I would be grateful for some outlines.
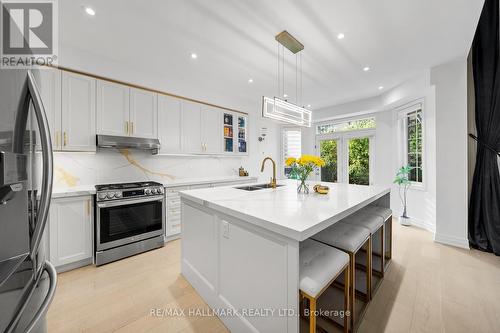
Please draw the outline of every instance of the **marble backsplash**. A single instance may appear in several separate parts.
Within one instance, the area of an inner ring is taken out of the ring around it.
[[[54,187],[70,187],[119,182],[126,182],[152,180],[165,183],[186,178],[194,178],[228,176],[236,176],[240,165],[245,167],[248,157],[202,157],[151,155],[148,151],[107,149],[94,153],[67,153],[58,152],[54,153]]]

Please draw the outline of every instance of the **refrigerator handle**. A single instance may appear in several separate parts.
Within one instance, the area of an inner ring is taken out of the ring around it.
[[[57,275],[56,271],[54,267],[49,261],[45,261],[44,267],[40,272],[36,278],[32,283],[22,305],[16,310],[16,313],[6,330],[5,333],[12,333],[16,329],[17,325],[27,306],[35,290],[39,283],[45,270],[47,272],[49,279],[49,288],[45,297],[40,307],[31,320],[26,328],[25,332],[31,332],[38,322],[43,315],[45,315],[48,308],[54,296],[57,283]]]
[[[35,326],[39,321],[41,317],[45,315],[52,300],[54,296],[56,288],[57,282],[57,274],[55,269],[53,265],[49,261],[45,261],[44,270],[40,273],[43,274],[43,271],[46,271],[48,275],[50,283],[49,285],[49,289],[45,298],[39,309],[34,316],[27,327],[26,330],[27,333],[31,332]]]
[[[51,137],[47,118],[40,94],[33,75],[31,71],[28,71],[28,89],[34,108],[38,126],[40,131],[40,137],[42,149],[43,165],[43,175],[40,193],[40,203],[31,240],[31,258],[35,261],[37,251],[44,231],[49,211],[50,203],[52,195],[53,173],[53,155]]]

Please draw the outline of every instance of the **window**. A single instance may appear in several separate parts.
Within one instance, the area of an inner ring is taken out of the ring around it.
[[[399,112],[400,126],[402,130],[402,164],[411,167],[411,170],[409,176],[409,180],[416,183],[423,183],[423,177],[424,173],[423,168],[423,141],[422,102],[403,109]]]
[[[283,128],[283,138],[282,142],[283,142],[282,152],[283,152],[282,160],[283,166],[285,160],[290,157],[299,158],[301,155],[301,130],[294,128]],[[287,178],[292,168],[284,166],[283,171]]]
[[[365,129],[371,129],[376,127],[375,118],[366,118],[364,119],[358,119],[354,120],[335,123],[322,124],[317,126],[317,135],[349,131]]]
[[[369,185],[373,177],[373,139],[375,136],[375,130],[376,124],[375,117],[370,117],[364,116],[367,118],[347,119],[337,120],[337,122],[325,123],[319,124],[316,128],[316,153],[322,157],[325,161],[325,166],[320,169],[317,175],[321,181],[334,182],[342,182],[352,184],[365,185]]]

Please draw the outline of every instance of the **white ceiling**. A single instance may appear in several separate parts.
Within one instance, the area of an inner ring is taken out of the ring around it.
[[[59,24],[61,52],[61,63],[74,67],[81,65],[86,70],[99,69],[99,74],[117,76],[116,71],[86,62],[88,55],[145,76],[128,80],[187,96],[250,112],[259,110],[262,95],[277,96],[277,44],[273,36],[286,29],[306,46],[302,54],[303,80],[303,105],[311,104],[314,109],[380,94],[378,87],[390,88],[430,67],[467,54],[470,46],[483,2],[482,0],[241,0],[64,0],[59,2],[60,18]],[[291,54],[286,58],[288,65],[285,70],[287,93],[291,101],[295,101],[295,59]],[[97,12],[93,18],[83,12],[82,5],[91,6]],[[336,35],[341,32],[345,34],[344,40],[337,40]],[[199,55],[195,61],[189,57],[194,51]],[[74,51],[65,59],[65,49]],[[365,66],[372,68],[368,73],[361,70]],[[253,78],[254,82],[249,85],[248,78]]]

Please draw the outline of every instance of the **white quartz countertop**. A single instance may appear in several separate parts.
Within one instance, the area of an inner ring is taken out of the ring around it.
[[[79,196],[92,195],[96,193],[95,186],[93,185],[82,185],[84,186],[66,187],[53,187],[52,196],[53,199],[59,198]]]
[[[228,176],[222,176],[218,177],[211,177],[189,178],[184,178],[167,182],[163,182],[164,187],[188,186],[190,185],[207,184],[215,183],[220,184],[234,182],[242,181],[249,182],[255,182],[257,179],[257,177],[250,177]],[[53,187],[52,196],[53,199],[69,197],[92,195],[96,194],[95,185],[90,184],[88,185],[81,185],[70,187],[63,187],[55,186]]]
[[[204,206],[237,218],[290,238],[300,241],[304,240],[354,212],[360,208],[391,192],[389,187],[371,185],[371,186],[352,185],[341,183],[321,183],[330,187],[330,192],[326,195],[314,193],[311,188],[316,182],[310,182],[311,194],[298,194],[296,190],[297,182],[293,180],[284,180],[277,183],[286,185],[275,189],[265,189],[253,191],[246,191],[230,186],[206,189],[200,189],[181,191],[180,195],[183,200],[189,200]]]
[[[163,182],[164,187],[171,187],[191,185],[197,184],[201,184],[220,183],[229,182],[246,181],[244,182],[253,181],[253,182],[257,181],[257,177],[252,177],[248,176],[242,177],[234,175],[236,176],[224,176],[192,178],[185,178],[179,179]]]

